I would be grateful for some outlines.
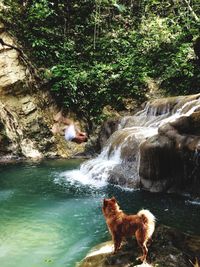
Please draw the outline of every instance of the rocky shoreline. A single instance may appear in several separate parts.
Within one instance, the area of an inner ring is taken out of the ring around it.
[[[153,236],[153,241],[149,248],[148,263],[144,264],[140,262],[136,261],[140,251],[135,239],[123,244],[121,249],[118,253],[114,254],[112,252],[113,246],[112,241],[105,242],[93,248],[89,253],[76,267],[132,267],[141,266],[162,267],[188,267],[193,266],[198,267],[200,262],[200,236],[196,236],[183,233],[178,230],[177,229],[162,225],[157,225],[155,232]]]

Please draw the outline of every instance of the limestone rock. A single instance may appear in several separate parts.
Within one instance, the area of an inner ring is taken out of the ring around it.
[[[172,192],[188,192],[196,194],[200,194],[200,144],[200,112],[198,111],[188,116],[182,117],[175,121],[164,125],[159,128],[158,135],[151,137],[141,144],[140,149],[140,166],[139,175],[140,173],[142,187],[153,192],[159,192],[163,191]]]
[[[116,118],[111,118],[105,121],[102,126],[99,134],[98,141],[98,143],[101,150],[105,145],[108,139],[118,128],[120,120],[119,117],[114,117]]]
[[[0,45],[0,153],[1,159],[12,157],[38,158],[49,157],[70,157],[76,153],[84,151],[84,145],[71,144],[65,141],[63,137],[57,133],[56,137],[51,131],[52,126],[54,122],[53,117],[58,111],[57,107],[50,95],[37,81],[36,77],[32,76],[33,67],[27,60],[24,54],[19,52],[16,40],[5,31],[4,25],[0,22],[0,37],[4,43],[17,47],[17,49],[4,45]]]
[[[157,116],[165,114],[172,114],[179,113],[184,115],[175,117],[175,119],[161,124],[158,129],[158,133],[141,143],[140,148],[140,162],[139,171],[141,186],[144,189],[153,192],[171,192],[190,193],[196,195],[200,195],[200,112],[199,108],[200,98],[200,94],[195,95],[181,96],[154,100],[150,102],[148,112],[152,115]]]

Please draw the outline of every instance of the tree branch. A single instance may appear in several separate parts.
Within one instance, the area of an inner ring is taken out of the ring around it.
[[[194,11],[191,6],[188,0],[184,0],[184,1],[187,5],[188,8],[192,14],[196,22],[199,22],[200,20],[199,18]]]
[[[23,54],[21,49],[19,49],[19,48],[4,42],[2,38],[0,38],[0,43],[2,46],[6,46],[16,50],[17,51],[22,55]]]
[[[41,80],[34,67],[29,61],[25,54],[24,53],[21,49],[17,47],[12,45],[5,42],[4,41],[1,37],[0,39],[0,43],[2,46],[6,46],[12,48],[10,49],[15,49],[19,54],[24,63],[27,65],[31,74],[35,79],[38,82],[42,81]]]

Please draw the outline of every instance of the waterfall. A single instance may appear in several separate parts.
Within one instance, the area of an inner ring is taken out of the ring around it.
[[[81,165],[80,169],[77,174],[76,172],[77,178],[81,176],[80,181],[84,182],[95,185],[104,184],[108,182],[125,187],[137,188],[139,185],[139,174],[138,170],[140,161],[140,157],[139,148],[142,142],[143,142],[148,138],[157,134],[159,128],[167,123],[176,121],[179,118],[183,116],[189,116],[194,112],[200,108],[200,94],[197,95],[191,96],[169,98],[151,101],[146,104],[144,109],[136,113],[135,115],[122,118],[117,130],[111,135],[101,153],[95,158],[87,161]]]

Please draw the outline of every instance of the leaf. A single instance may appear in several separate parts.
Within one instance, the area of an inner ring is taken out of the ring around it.
[[[124,5],[115,3],[112,5],[117,8],[119,12],[124,13],[122,12],[126,11],[126,7]]]

